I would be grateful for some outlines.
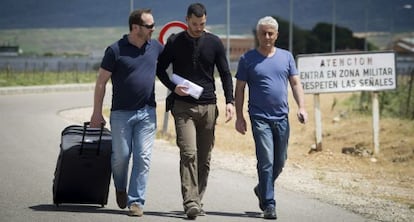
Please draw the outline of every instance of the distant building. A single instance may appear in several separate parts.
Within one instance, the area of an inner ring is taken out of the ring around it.
[[[18,47],[20,46],[1,45],[0,48],[0,56],[18,56],[21,52],[20,48]]]
[[[414,56],[414,38],[400,38],[402,39],[398,39],[394,44],[393,50],[397,53],[400,54],[409,55]]]
[[[393,47],[392,49],[396,54],[397,70],[398,74],[409,75],[413,75],[414,73],[414,38],[404,37],[406,38],[401,38],[397,40],[393,43]]]
[[[241,55],[248,51],[249,50],[254,48],[255,46],[255,41],[253,37],[251,36],[241,36],[233,35],[231,36],[230,37],[230,61],[238,61]],[[222,41],[227,51],[227,38],[224,36],[219,36]]]

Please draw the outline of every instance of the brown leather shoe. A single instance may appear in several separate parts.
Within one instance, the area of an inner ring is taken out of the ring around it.
[[[126,191],[116,191],[116,200],[119,207],[119,208],[123,209],[126,208],[127,204],[127,195]]]

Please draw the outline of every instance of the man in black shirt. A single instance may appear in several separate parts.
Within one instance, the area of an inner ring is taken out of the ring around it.
[[[207,181],[210,168],[211,151],[214,145],[214,132],[218,111],[216,101],[214,71],[215,65],[219,72],[224,91],[226,106],[226,122],[230,121],[234,114],[233,82],[225,54],[224,46],[218,37],[205,31],[206,19],[206,9],[201,3],[194,3],[188,7],[186,19],[188,29],[169,38],[161,55],[158,60],[157,75],[163,84],[173,92],[168,98],[173,99],[172,112],[175,122],[177,136],[176,141],[180,151],[180,166],[181,186],[184,210],[188,218],[193,219],[204,214],[201,201],[207,185]],[[176,84],[170,80],[166,70],[171,63],[172,65],[173,73],[204,88],[199,98],[190,96],[188,92],[188,86],[184,84]]]

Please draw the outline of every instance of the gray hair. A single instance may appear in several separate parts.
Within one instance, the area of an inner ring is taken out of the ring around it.
[[[277,32],[278,30],[278,26],[279,28],[278,22],[273,17],[269,16],[266,16],[260,19],[259,20],[256,27],[256,30],[258,30],[260,25],[269,25],[273,27]]]

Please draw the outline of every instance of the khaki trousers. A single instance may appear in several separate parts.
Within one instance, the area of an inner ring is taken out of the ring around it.
[[[195,206],[201,207],[201,201],[206,189],[210,166],[211,152],[214,145],[214,133],[218,111],[216,104],[211,104],[201,105],[188,103],[181,101],[175,100],[172,110],[172,114],[175,120],[176,136],[177,134],[176,143],[180,150],[180,166],[181,188],[182,193],[184,210],[186,210],[190,207]]]

